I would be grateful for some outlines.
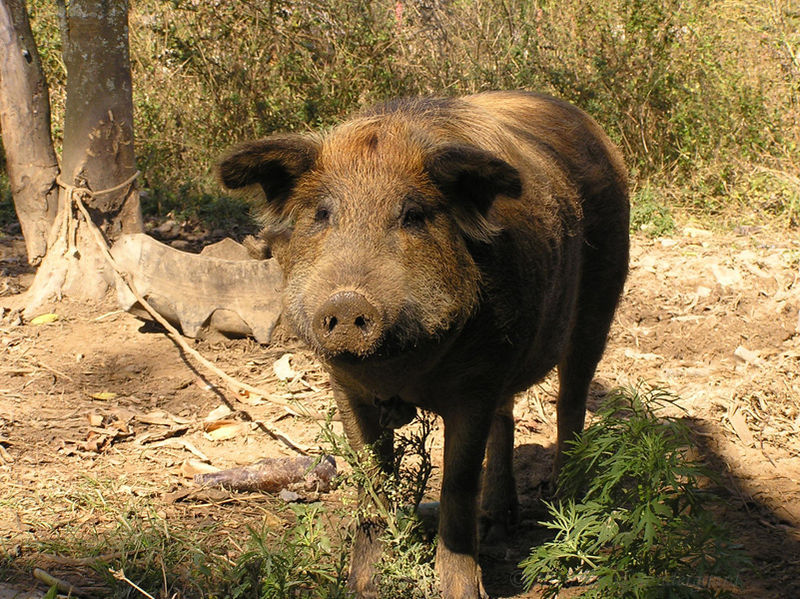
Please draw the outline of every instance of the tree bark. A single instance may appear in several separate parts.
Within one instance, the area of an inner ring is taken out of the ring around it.
[[[58,207],[58,191],[55,181],[59,171],[58,164],[51,137],[49,94],[23,0],[0,0],[0,128],[6,155],[8,173],[15,206],[25,240],[29,264],[38,265],[47,252],[49,235]]]
[[[134,182],[112,192],[104,192],[133,177],[136,171],[133,141],[133,113],[130,64],[128,45],[128,0],[72,0],[66,9],[66,22],[63,28],[64,59],[67,70],[67,89],[61,181],[65,184],[89,190],[91,194],[84,201],[92,218],[110,244],[122,234],[142,232],[143,227],[138,192]],[[27,316],[43,302],[63,294],[80,299],[100,299],[114,284],[114,278],[80,214],[75,209],[63,188],[59,197],[59,208],[49,241],[49,251],[42,262],[28,296]]]

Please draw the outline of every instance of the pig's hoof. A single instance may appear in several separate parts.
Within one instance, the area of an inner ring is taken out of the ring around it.
[[[437,550],[436,569],[439,576],[442,599],[489,599],[483,587],[480,567],[473,556],[466,554],[459,554],[452,552],[445,547],[441,541]]]

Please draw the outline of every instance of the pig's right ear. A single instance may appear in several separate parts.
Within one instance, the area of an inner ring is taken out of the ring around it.
[[[271,137],[242,144],[233,148],[218,164],[218,174],[223,185],[229,189],[239,189],[259,183],[264,192],[268,209],[275,213],[279,213],[300,176],[310,169],[315,162],[319,153],[319,144],[314,138],[298,135],[272,136]]]

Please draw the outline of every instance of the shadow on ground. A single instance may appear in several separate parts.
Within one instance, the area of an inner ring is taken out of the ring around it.
[[[711,442],[715,433],[711,432],[703,421],[687,419],[687,423],[694,432],[700,459],[718,478],[711,488],[722,500],[715,512],[718,521],[728,527],[733,541],[741,545],[752,563],[750,567],[741,572],[741,585],[735,596],[756,599],[795,599],[800,596],[800,530],[795,523],[785,521],[772,509],[751,497],[746,479],[736,476],[736,464],[730,464],[714,450]],[[529,555],[530,549],[550,539],[553,535],[539,523],[548,516],[542,502],[542,495],[547,493],[547,482],[555,452],[555,446],[544,447],[537,444],[519,445],[515,450],[514,464],[520,503],[520,522],[516,536],[505,545],[482,546],[480,560],[485,588],[490,597],[538,597],[535,591],[525,595],[519,563]]]

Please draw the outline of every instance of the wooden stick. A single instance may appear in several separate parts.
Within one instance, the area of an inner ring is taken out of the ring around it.
[[[58,591],[71,595],[80,595],[85,593],[81,588],[74,586],[67,582],[53,576],[44,570],[36,567],[33,571],[33,576],[51,587],[56,585]]]

